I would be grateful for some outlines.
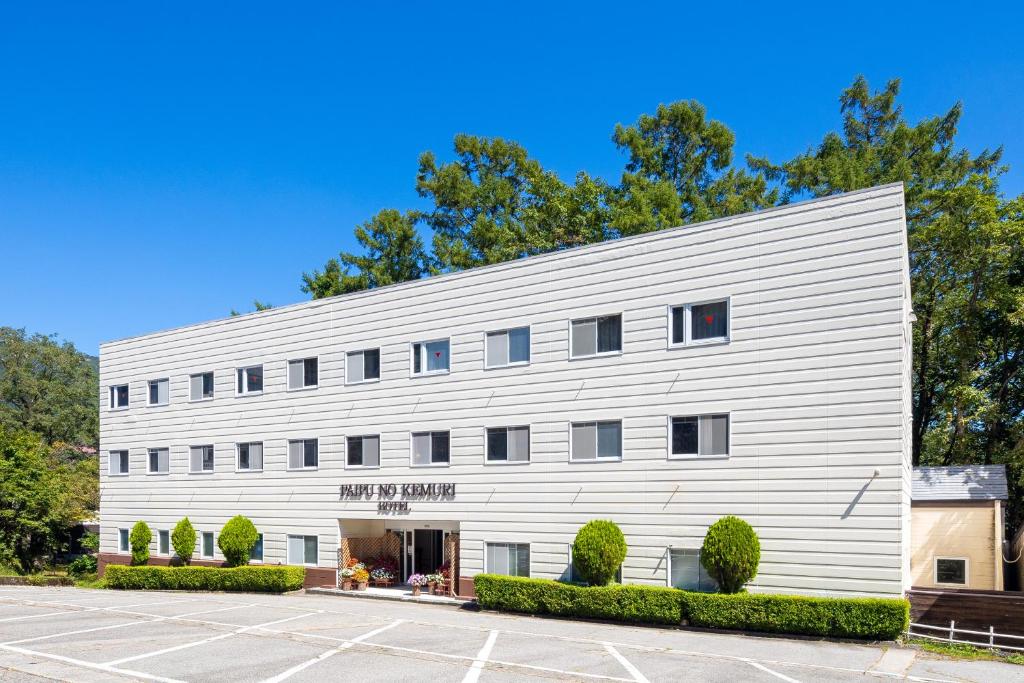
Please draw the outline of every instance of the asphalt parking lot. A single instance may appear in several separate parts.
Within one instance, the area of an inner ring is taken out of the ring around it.
[[[201,594],[162,592],[122,592],[65,588],[7,587],[0,589],[0,681],[68,680],[73,681],[315,681],[338,679],[369,681],[494,681],[553,680],[608,681],[724,681],[786,682],[876,680],[955,681],[1024,681],[1024,668],[995,662],[952,662],[901,648],[635,627],[476,612],[458,608],[316,595]]]

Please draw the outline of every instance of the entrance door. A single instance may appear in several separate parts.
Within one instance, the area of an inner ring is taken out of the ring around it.
[[[443,548],[443,530],[417,529],[413,533],[414,538],[413,561],[413,569],[414,573],[427,574],[432,573],[443,564],[444,559]]]

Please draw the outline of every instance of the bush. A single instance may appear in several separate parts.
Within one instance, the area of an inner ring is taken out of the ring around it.
[[[132,565],[143,565],[149,560],[149,547],[152,540],[152,533],[147,524],[143,521],[138,521],[132,528],[129,538],[130,542],[132,561]]]
[[[127,566],[119,565],[107,565],[104,576],[109,588],[139,590],[244,591],[278,593],[301,589],[304,583],[305,569],[301,567],[285,566],[247,566],[232,568],[202,567]]]
[[[184,564],[188,565],[195,550],[197,539],[197,534],[187,517],[185,517],[177,523],[172,532],[171,539],[172,545],[177,556]]]
[[[68,565],[68,573],[75,577],[96,573],[97,569],[97,558],[93,555],[82,555],[72,560]]]
[[[95,532],[87,532],[82,537],[79,542],[82,548],[93,553],[98,552],[100,543],[99,534]]]
[[[576,535],[572,548],[573,560],[575,568],[587,583],[594,586],[605,586],[614,579],[627,554],[627,547],[624,536],[618,526],[613,522],[605,520],[592,520],[583,526]]]
[[[258,533],[252,522],[247,518],[241,515],[237,515],[229,520],[222,529],[218,539],[218,545],[225,558],[227,566],[232,567],[247,565],[249,561],[251,552],[258,539]]]
[[[701,551],[701,562],[708,573],[716,582],[723,593],[737,593],[756,576],[760,557],[760,546],[758,538],[752,527],[742,519],[730,515],[720,519],[708,529]]]

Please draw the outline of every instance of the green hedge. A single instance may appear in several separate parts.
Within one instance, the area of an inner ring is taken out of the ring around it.
[[[909,602],[901,599],[849,598],[818,598],[782,595],[740,594],[733,595],[696,593],[663,587],[633,585],[597,587],[584,587],[548,580],[480,574],[475,577],[474,584],[478,602],[484,609],[575,617],[597,618],[620,621],[677,625],[685,623],[701,627],[848,638],[890,640],[899,637],[906,629],[909,619]]]
[[[104,577],[109,587],[119,589],[148,590],[186,590],[268,592],[277,593],[302,589],[305,573],[305,568],[289,566],[249,566],[230,568],[191,566],[177,567],[106,565]]]

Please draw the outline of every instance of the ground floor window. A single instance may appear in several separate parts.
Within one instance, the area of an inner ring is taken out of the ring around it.
[[[530,561],[529,544],[511,543],[486,543],[485,573],[526,577],[530,576]]]
[[[129,552],[130,548],[129,543],[129,529],[118,529],[119,547],[119,552]]]
[[[671,548],[668,553],[669,567],[668,566],[669,586],[684,590],[709,592],[717,590],[717,585],[713,578],[707,573],[700,560],[700,549],[693,549]]]
[[[163,555],[170,555],[169,530],[158,530],[158,554]]]
[[[966,585],[968,580],[968,560],[965,558],[936,558],[935,563],[935,583],[948,584]]]
[[[287,539],[287,558],[288,564],[297,565],[316,565],[318,560],[318,536],[299,536],[289,535]]]
[[[214,536],[213,532],[202,532],[201,539],[202,546],[201,547],[201,556],[204,558],[212,558],[214,555]]]
[[[250,561],[263,562],[263,534],[258,532],[257,540],[250,552]]]

